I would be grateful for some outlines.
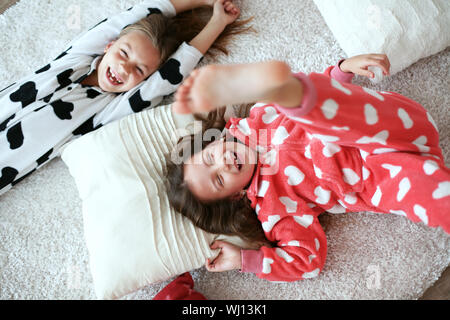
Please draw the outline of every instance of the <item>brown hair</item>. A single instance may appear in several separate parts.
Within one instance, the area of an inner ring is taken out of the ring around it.
[[[238,236],[245,240],[261,245],[273,246],[266,238],[260,222],[255,212],[251,206],[250,200],[245,196],[241,198],[228,198],[206,203],[199,200],[194,196],[187,185],[184,180],[184,164],[186,160],[200,150],[196,150],[195,141],[202,141],[201,150],[213,141],[203,141],[203,131],[200,138],[193,135],[185,137],[180,139],[174,152],[182,160],[180,164],[175,163],[169,159],[167,161],[167,181],[166,185],[169,202],[174,209],[193,222],[194,225],[208,232],[216,234],[233,235]],[[184,150],[187,150],[186,154],[183,154]]]
[[[119,36],[120,37],[134,31],[140,31],[145,33],[150,39],[155,47],[159,50],[161,63],[165,62],[176,50],[183,42],[189,42],[198,35],[208,22],[212,15],[213,9],[207,6],[204,6],[183,12],[172,18],[168,18],[161,14],[151,14],[135,23],[128,26],[123,29]],[[227,26],[213,44],[206,54],[208,56],[215,57],[216,53],[220,52],[227,55],[228,51],[226,48],[231,37],[235,35],[250,31],[253,31],[252,27],[247,25],[253,18],[243,20],[238,20]]]

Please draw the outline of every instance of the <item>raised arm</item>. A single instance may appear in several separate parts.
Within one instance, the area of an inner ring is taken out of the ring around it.
[[[117,39],[121,31],[127,26],[134,23],[151,14],[162,14],[168,17],[175,16],[176,10],[170,0],[147,0],[130,8],[123,12],[109,18],[103,20],[86,32],[71,42],[69,48],[66,52],[74,54],[102,55],[107,44],[116,39]]]

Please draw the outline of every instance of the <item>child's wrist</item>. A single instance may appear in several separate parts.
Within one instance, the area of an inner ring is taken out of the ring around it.
[[[226,22],[219,18],[214,16],[213,15],[208,23],[208,24],[216,29],[220,30],[221,33],[225,28],[226,28],[227,24]]]

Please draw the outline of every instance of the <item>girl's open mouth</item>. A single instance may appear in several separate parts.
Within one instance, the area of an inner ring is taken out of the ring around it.
[[[122,82],[120,78],[119,80],[118,77],[112,72],[111,71],[110,67],[108,67],[106,76],[110,83],[115,86],[123,84],[123,80]]]

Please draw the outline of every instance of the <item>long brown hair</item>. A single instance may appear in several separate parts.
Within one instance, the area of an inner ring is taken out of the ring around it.
[[[168,18],[161,14],[152,14],[124,28],[118,37],[123,36],[133,31],[140,31],[145,33],[150,39],[155,47],[159,50],[161,64],[166,61],[169,56],[173,54],[180,45],[184,42],[190,42],[206,26],[212,15],[213,9],[207,6],[204,6],[183,12],[172,18]],[[237,20],[226,27],[205,55],[215,57],[217,53],[222,53],[228,55],[227,46],[232,36],[254,30],[247,24],[253,19],[251,18],[244,20]]]
[[[197,199],[190,190],[184,180],[184,164],[186,160],[196,153],[202,150],[215,140],[205,141],[203,138],[205,132],[209,129],[214,128],[222,130],[225,126],[224,116],[226,108],[222,108],[203,117],[198,118],[204,120],[203,125],[203,130],[195,135],[187,136],[180,138],[176,147],[173,151],[172,155],[176,155],[177,159],[176,164],[172,159],[174,158],[167,159],[167,164],[166,185],[169,202],[174,209],[183,215],[194,223],[194,225],[208,232],[216,234],[235,235],[240,237],[245,240],[261,245],[272,246],[274,245],[266,238],[260,222],[247,197],[224,199],[218,201],[205,203]],[[232,105],[234,117],[248,117],[250,108],[254,104]],[[201,145],[197,146],[195,141],[201,141]]]
[[[197,199],[190,190],[184,180],[184,164],[185,160],[199,150],[195,150],[196,146],[194,141],[199,141],[194,134],[181,139],[175,152],[183,159],[180,164],[167,159],[167,181],[166,185],[169,202],[174,209],[193,222],[194,225],[208,232],[216,234],[233,235],[238,236],[245,240],[255,243],[270,245],[266,238],[260,222],[247,197],[222,199],[217,201],[205,203]],[[201,139],[202,143],[201,149],[204,149],[210,142],[205,142]],[[179,153],[186,149],[188,156]],[[189,145],[187,149],[182,144]]]

